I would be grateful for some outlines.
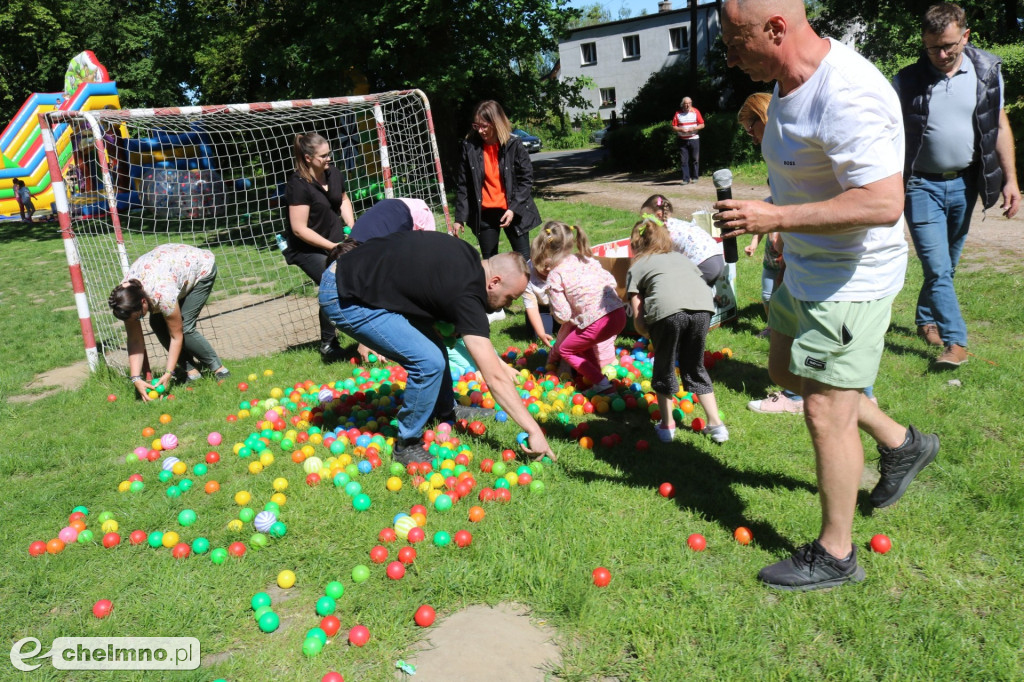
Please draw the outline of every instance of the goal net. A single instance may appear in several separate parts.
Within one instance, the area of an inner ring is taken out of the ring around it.
[[[101,354],[110,367],[127,370],[125,326],[111,314],[106,299],[135,259],[162,243],[182,243],[213,251],[218,267],[217,283],[197,325],[224,360],[263,354],[319,340],[317,288],[299,268],[287,264],[277,242],[288,219],[283,190],[293,169],[293,141],[296,134],[317,132],[330,142],[333,165],[346,175],[346,189],[357,217],[379,199],[398,197],[418,198],[432,207],[439,227],[450,223],[428,101],[422,91],[412,90],[361,96],[253,104],[113,111],[53,112],[46,115],[42,128],[55,183],[56,206],[64,237],[90,364],[94,369]],[[70,134],[72,161],[60,168],[52,151],[54,138]],[[149,364],[162,368],[166,353],[144,323]]]

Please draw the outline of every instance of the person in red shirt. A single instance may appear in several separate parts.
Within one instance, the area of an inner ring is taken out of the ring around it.
[[[698,132],[705,127],[705,122],[700,112],[693,106],[691,97],[684,97],[680,104],[680,109],[675,112],[672,121],[672,127],[678,138],[682,171],[682,184],[695,183],[699,176],[699,150],[700,146]]]

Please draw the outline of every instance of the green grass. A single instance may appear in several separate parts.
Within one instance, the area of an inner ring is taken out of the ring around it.
[[[942,434],[942,452],[895,507],[871,512],[864,493],[853,531],[868,578],[862,585],[803,595],[779,594],[757,585],[755,572],[816,535],[820,521],[811,447],[801,418],[755,415],[744,404],[772,388],[766,372],[767,342],[753,336],[762,328],[758,258],[740,261],[740,321],[710,334],[708,348],[732,347],[735,358],[717,365],[711,376],[733,438],[721,448],[683,432],[670,447],[654,442],[647,453],[634,450],[637,438],[655,440],[649,423],[639,411],[590,419],[590,435],[622,434],[622,446],[585,450],[561,435],[552,439],[561,459],[540,475],[548,487],[542,497],[516,491],[511,505],[486,504],[487,518],[472,527],[466,520],[467,499],[446,515],[430,512],[428,531],[471,529],[475,543],[465,550],[419,545],[419,559],[402,582],[388,581],[377,567],[369,582],[357,586],[350,577],[392,515],[424,499],[409,486],[387,493],[383,470],[361,478],[375,505],[361,515],[329,484],[309,489],[300,468],[278,449],[276,463],[253,477],[230,449],[256,428],[252,419],[226,423],[242,398],[264,399],[272,387],[347,378],[350,366],[323,367],[313,349],[231,363],[234,376],[261,373],[247,394],[206,381],[172,401],[146,405],[133,401],[124,378],[100,371],[81,389],[28,404],[5,403],[0,421],[0,476],[7,482],[0,529],[3,647],[31,635],[47,646],[58,635],[199,637],[205,656],[229,653],[213,666],[167,679],[204,680],[317,679],[330,668],[358,680],[394,680],[394,663],[422,633],[410,621],[416,606],[429,601],[442,616],[469,604],[518,600],[557,628],[565,659],[555,671],[562,679],[713,680],[1012,680],[1024,678],[1022,621],[1024,576],[1020,545],[1024,488],[1021,335],[1024,314],[1014,300],[1022,276],[998,272],[968,250],[957,282],[976,357],[954,374],[928,371],[932,353],[914,335],[913,305],[922,275],[912,258],[905,288],[897,298],[876,390],[880,403],[896,420]],[[83,357],[75,311],[52,312],[72,302],[61,242],[0,224],[0,252],[7,274],[0,282],[0,378],[5,396],[20,392],[34,374]],[[219,567],[202,557],[175,562],[168,551],[128,545],[130,530],[178,530],[186,541],[203,534],[217,547],[250,536],[251,527],[236,537],[225,528],[238,511],[230,496],[249,489],[259,510],[278,475],[289,479],[286,538]],[[178,500],[167,499],[152,464],[125,465],[123,456],[147,441],[139,433],[166,411],[182,444],[176,454],[193,465],[207,450],[206,433],[224,433],[223,461]],[[54,538],[78,504],[113,512],[126,539],[118,549],[72,546],[59,556],[28,557],[29,542]],[[373,637],[365,649],[350,648],[337,636],[316,659],[301,655],[303,634],[318,623],[312,606],[333,578],[346,585],[338,610],[344,632],[358,622],[369,626]],[[594,244],[624,236],[635,215],[586,205],[541,203],[542,216],[584,225]],[[288,624],[278,634],[262,635],[252,620],[249,599],[286,567],[297,571],[299,583],[274,605]],[[477,461],[513,443],[517,427],[493,423],[484,437],[469,439]],[[495,326],[497,349],[529,342],[517,317]],[[118,494],[116,485],[137,470],[147,478],[143,494]],[[865,550],[868,539],[879,531],[893,538],[894,549],[884,557]],[[115,601],[114,615],[102,622],[91,617],[91,604],[105,596]],[[604,590],[590,585],[590,571],[602,564],[612,570],[612,584]],[[200,516],[192,529],[176,529],[176,513],[187,506]],[[731,539],[738,524],[752,528],[755,542],[744,548]],[[694,531],[707,536],[708,551],[693,553],[684,544]],[[47,664],[24,679],[67,679]],[[679,492],[674,500],[659,498],[654,489],[671,480]],[[223,492],[207,497],[201,487],[209,478],[220,481]],[[116,679],[109,673],[81,673],[75,679]],[[515,650],[493,651],[496,667]],[[5,661],[1,678],[15,677]]]

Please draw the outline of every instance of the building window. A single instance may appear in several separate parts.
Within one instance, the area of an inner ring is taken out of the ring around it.
[[[601,107],[616,107],[616,95],[615,88],[600,88]]]
[[[640,41],[638,35],[631,35],[622,37],[623,45],[623,53],[624,59],[636,59],[641,56],[640,49]]]
[[[689,48],[689,35],[688,26],[679,27],[669,29],[670,39],[670,52],[676,52],[686,50]]]
[[[581,44],[581,59],[582,65],[592,65],[597,63],[597,56],[596,43],[590,42],[592,43],[585,43]]]

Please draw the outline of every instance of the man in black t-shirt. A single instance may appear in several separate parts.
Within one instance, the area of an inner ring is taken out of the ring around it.
[[[461,240],[439,232],[405,231],[368,241],[330,266],[323,276],[320,291],[320,307],[339,329],[401,365],[408,373],[402,408],[398,413],[399,435],[393,458],[405,464],[430,459],[423,447],[422,432],[432,416],[444,421],[455,418],[456,406],[445,344],[434,326],[435,322],[448,322],[462,339],[499,405],[529,434],[528,453],[555,458],[539,426],[525,408],[515,388],[516,371],[497,356],[490,341],[487,313],[503,308],[521,295],[528,281],[526,265],[519,253],[503,253],[481,262],[477,250]]]

